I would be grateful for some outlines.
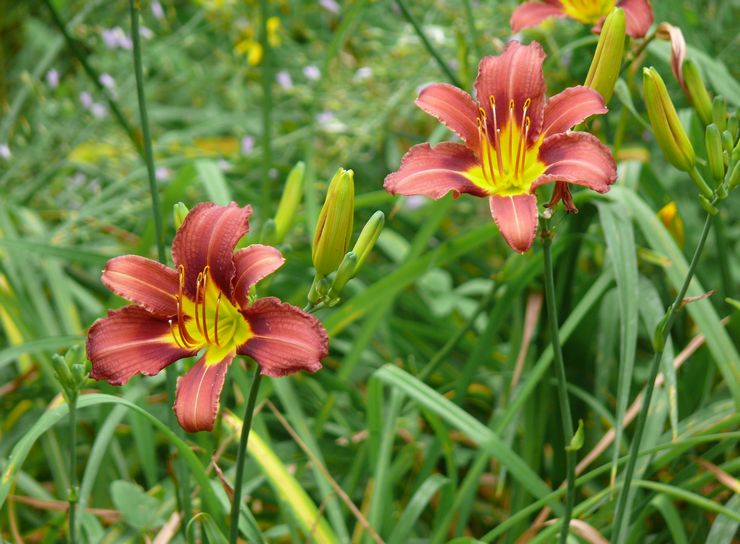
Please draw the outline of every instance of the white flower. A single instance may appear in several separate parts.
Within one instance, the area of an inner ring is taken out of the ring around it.
[[[303,74],[310,80],[314,80],[314,81],[318,80],[321,76],[321,72],[317,67],[313,65],[308,65],[303,70]]]
[[[283,70],[284,71],[279,71],[276,75],[276,81],[282,88],[287,90],[292,88],[293,86],[292,78],[288,72]]]

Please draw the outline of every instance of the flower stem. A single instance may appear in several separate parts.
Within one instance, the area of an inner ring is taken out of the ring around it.
[[[660,335],[655,350],[645,388],[643,403],[636,422],[635,433],[631,445],[624,477],[619,496],[613,525],[614,529],[611,540],[612,543],[619,543],[624,540],[619,538],[629,521],[630,490],[637,459],[653,392],[656,377],[659,370],[663,352],[663,346],[670,333],[675,320],[682,306],[682,302],[693,276],[713,221],[713,216],[708,213],[701,235],[682,285],[667,314],[667,319],[659,327],[663,329],[656,331],[656,336]]]
[[[251,428],[252,419],[257,395],[261,380],[260,368],[256,365],[255,372],[246,406],[237,457],[237,462],[234,488],[231,511],[230,544],[236,544],[238,535],[238,525],[242,491],[243,471],[248,440]]]
[[[69,423],[70,427],[69,431],[70,447],[70,465],[69,469],[70,475],[70,488],[68,498],[69,506],[68,521],[69,525],[68,532],[68,539],[70,544],[75,544],[76,540],[76,507],[78,500],[77,468],[76,427],[76,397],[70,400],[69,409]]]
[[[570,522],[575,499],[575,451],[567,447],[570,443],[574,433],[571,413],[567,390],[567,383],[561,347],[559,339],[559,331],[551,250],[552,240],[549,219],[545,217],[540,234],[543,246],[545,290],[547,312],[553,351],[554,368],[556,376],[562,426],[566,457],[566,476],[567,488],[566,503],[563,515],[560,536],[560,543],[564,544],[567,540]]]
[[[433,57],[452,84],[459,88],[463,88],[463,86],[457,77],[431,43],[423,31],[417,20],[413,16],[408,9],[403,0],[396,0],[396,3],[402,12],[404,16],[411,25],[427,50]]]
[[[270,172],[272,165],[272,149],[271,145],[272,137],[271,129],[272,125],[272,58],[267,25],[269,16],[267,0],[260,0],[260,12],[261,18],[260,41],[263,52],[261,71],[262,103],[262,156],[261,173],[262,181],[261,212],[264,218],[271,217],[271,194],[272,182],[270,176]]]

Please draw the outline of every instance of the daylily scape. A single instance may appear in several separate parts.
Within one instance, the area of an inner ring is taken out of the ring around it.
[[[109,312],[108,316],[95,322],[88,333],[87,353],[92,364],[91,377],[118,385],[125,384],[134,374],[154,375],[175,361],[201,353],[200,358],[184,376],[178,379],[174,409],[180,424],[186,431],[193,432],[212,429],[219,408],[219,399],[229,365],[237,354],[250,356],[259,364],[261,374],[278,377],[301,370],[314,372],[321,368],[321,359],[328,354],[328,337],[321,323],[312,315],[272,297],[251,301],[250,291],[256,283],[282,266],[285,260],[278,250],[269,246],[255,244],[234,252],[237,242],[247,233],[251,207],[231,203],[227,207],[202,202],[189,213],[176,235],[172,245],[174,269],[144,257],[129,255],[114,258],[107,263],[101,279],[110,290],[134,304]]]
[[[653,22],[653,14],[649,0],[544,0],[526,2],[518,7],[512,15],[510,22],[511,27],[514,32],[518,32],[522,29],[535,26],[547,19],[553,17],[567,17],[586,24],[594,24],[594,31],[599,32],[604,18],[616,7],[623,8],[626,18],[626,33],[634,38],[644,37]]]
[[[562,199],[568,211],[575,211],[567,184],[581,185],[602,193],[606,193],[616,178],[616,165],[609,149],[591,134],[569,130],[590,116],[608,112],[599,92],[583,86],[571,87],[547,100],[542,65],[547,55],[536,41],[526,46],[512,40],[500,56],[486,56],[481,60],[475,86],[476,100],[460,89],[448,84],[431,84],[422,90],[416,102],[422,110],[438,119],[458,135],[464,143],[445,142],[432,147],[428,144],[414,145],[403,158],[399,170],[386,177],[384,187],[394,195],[422,195],[438,199],[450,192],[456,197],[463,193],[488,198],[493,218],[509,246],[522,253],[530,249],[536,235],[538,214],[535,190],[544,183],[557,182],[550,206]]]

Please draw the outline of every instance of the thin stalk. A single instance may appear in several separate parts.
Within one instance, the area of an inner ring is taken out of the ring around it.
[[[68,539],[71,544],[76,544],[76,506],[79,499],[78,494],[77,469],[76,426],[76,397],[69,403],[69,422],[70,428],[69,432],[70,444],[70,466],[69,470],[70,476],[70,489],[68,498],[69,506],[69,510],[68,521],[69,525],[68,532]]]
[[[137,138],[132,126],[128,122],[116,102],[100,80],[100,74],[90,65],[85,54],[79,46],[76,41],[69,33],[63,20],[51,1],[52,0],[43,0],[52,17],[54,23],[62,34],[67,46],[80,63],[84,70],[95,86],[104,96],[114,116],[120,125],[124,130],[138,152],[142,152],[141,144]]]
[[[553,356],[554,368],[556,376],[564,443],[566,447],[566,480],[567,484],[566,503],[562,519],[562,524],[560,536],[560,544],[566,544],[572,512],[575,500],[575,452],[568,448],[574,433],[567,389],[567,383],[562,353],[559,337],[558,316],[555,296],[554,277],[551,251],[552,239],[549,218],[544,218],[540,237],[543,245],[545,290],[548,319],[553,350]]]
[[[260,41],[263,52],[261,71],[262,103],[262,152],[261,175],[262,181],[261,212],[264,218],[271,217],[271,192],[272,184],[270,176],[270,172],[272,165],[272,130],[272,75],[271,52],[267,27],[267,22],[269,15],[269,9],[267,0],[260,0],[260,14],[261,18]]]
[[[139,25],[139,12],[140,6],[138,0],[130,0],[130,9],[134,64],[137,93],[140,114],[144,153],[148,176],[158,254],[159,261],[164,264],[166,259],[163,236],[163,231],[158,189],[156,179],[151,136],[149,126],[144,86]]]
[[[261,380],[260,368],[256,365],[255,373],[249,393],[244,415],[243,423],[237,457],[237,461],[234,490],[231,509],[230,544],[236,544],[238,536],[238,524],[242,493],[243,471],[248,440],[251,428],[252,420],[257,396]]]
[[[611,539],[611,543],[621,543],[620,536],[629,519],[627,514],[630,490],[637,459],[640,453],[640,447],[653,392],[656,377],[659,370],[664,348],[660,347],[660,349],[656,349],[650,366],[650,371],[645,389],[643,403],[636,422],[635,432],[631,446],[622,487],[619,496],[613,525],[614,529]],[[712,215],[708,214],[698,243],[693,255],[687,274],[681,287],[669,310],[668,316],[663,327],[661,338],[656,347],[664,345],[682,305],[685,296],[693,276],[712,224]]]
[[[402,12],[404,16],[411,25],[427,50],[433,57],[452,84],[460,88],[463,87],[460,81],[443,59],[428,39],[418,22],[409,11],[403,0],[396,0],[396,3]]]
[[[465,13],[469,34],[470,32],[470,38],[473,43],[473,48],[478,58],[482,58],[484,55],[479,43],[479,36],[475,24],[475,20],[471,6],[470,0],[462,0],[463,6]]]
[[[727,247],[729,247],[725,232],[724,223],[720,213],[714,217],[714,223],[715,237],[717,248],[717,253],[719,261],[721,278],[722,282],[723,298],[734,297],[734,291],[732,277],[730,270]]]

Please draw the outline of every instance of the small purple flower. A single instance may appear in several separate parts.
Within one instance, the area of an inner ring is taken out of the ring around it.
[[[222,172],[227,172],[231,170],[232,169],[232,165],[227,161],[223,159],[217,160],[217,164],[219,168]]]
[[[47,71],[46,77],[46,81],[48,85],[52,90],[58,87],[60,78],[58,71],[54,69]]]
[[[156,180],[161,181],[168,181],[171,177],[172,173],[170,169],[166,167],[161,166],[156,168],[155,175]]]
[[[152,14],[156,19],[160,20],[164,18],[165,14],[163,8],[161,4],[158,0],[154,0],[151,4],[151,8]]]
[[[0,144],[0,157],[1,157],[7,160],[11,158],[11,153],[10,149],[8,145],[4,143]]]
[[[93,105],[93,99],[90,93],[85,91],[85,92],[80,93],[79,98],[80,102],[83,107],[83,108],[88,109]]]
[[[373,74],[372,68],[366,66],[364,67],[360,67],[355,73],[354,78],[359,81],[361,81],[370,78]]]
[[[241,140],[241,153],[244,155],[250,155],[254,149],[255,139],[251,136],[244,136]]]
[[[283,70],[284,71],[279,71],[276,75],[276,81],[283,89],[288,90],[292,88],[293,86],[292,78],[288,72]]]
[[[407,208],[411,210],[418,209],[425,205],[429,200],[425,197],[420,195],[411,195],[406,198],[403,205]]]
[[[325,9],[330,12],[335,14],[339,14],[341,10],[340,5],[334,0],[320,0],[320,5]]]
[[[140,33],[141,37],[147,40],[153,38],[154,34],[152,30],[145,26],[141,26],[140,31]]]
[[[278,175],[278,170],[275,168],[270,168],[268,172],[270,179],[277,179]]]
[[[132,44],[131,39],[126,35],[122,28],[118,26],[110,29],[105,29],[100,33],[107,48],[112,49],[120,48],[127,49],[132,49]]]
[[[316,120],[321,125],[327,125],[331,123],[336,119],[336,115],[332,112],[328,111],[325,111],[318,114]]]
[[[321,76],[320,69],[313,65],[308,65],[303,70],[303,74],[310,80],[317,81]]]
[[[97,119],[101,119],[106,117],[107,113],[107,109],[105,105],[101,103],[94,103],[90,108],[92,115]]]
[[[99,78],[101,84],[105,87],[109,89],[114,89],[116,84],[114,78],[110,75],[106,73],[103,73]]]

